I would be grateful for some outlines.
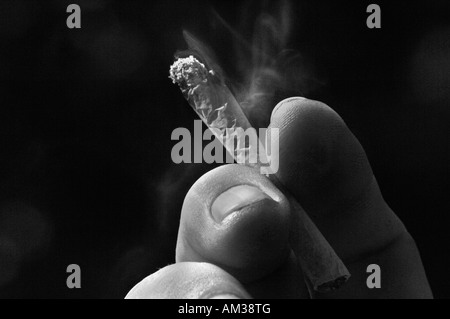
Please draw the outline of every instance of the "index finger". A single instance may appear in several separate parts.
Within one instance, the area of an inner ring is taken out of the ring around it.
[[[348,259],[362,252],[381,246],[405,230],[403,224],[392,212],[383,200],[368,160],[361,145],[338,114],[323,103],[302,98],[290,98],[279,103],[272,113],[271,127],[279,128],[280,140],[279,170],[276,175],[286,188],[291,192],[317,225],[341,257]]]
[[[383,198],[363,148],[339,115],[323,103],[302,98],[290,98],[279,103],[272,113],[271,126],[279,129],[279,141],[280,153],[277,177],[280,181],[304,208],[349,269],[352,276],[346,286],[339,290],[327,295],[327,297],[364,298],[419,298],[432,296],[419,253],[414,241],[407,231],[403,224],[386,203]],[[383,272],[383,284],[381,289],[370,290],[366,284],[367,275],[366,270],[371,263],[379,264]]]

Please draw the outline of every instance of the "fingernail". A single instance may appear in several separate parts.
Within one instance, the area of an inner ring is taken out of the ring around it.
[[[241,298],[240,298],[234,295],[230,294],[219,294],[221,295],[216,295],[209,298],[210,299],[243,299]]]
[[[270,197],[263,192],[258,188],[254,186],[246,185],[241,185],[230,188],[218,196],[213,203],[211,208],[212,216],[217,222],[221,222],[228,216],[232,213],[240,210],[245,207],[253,204]]]

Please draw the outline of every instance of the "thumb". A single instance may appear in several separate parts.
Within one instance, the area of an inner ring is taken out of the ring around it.
[[[293,263],[290,253],[289,239],[290,217],[290,207],[287,199],[274,185],[257,170],[239,165],[224,165],[209,172],[203,176],[192,186],[185,199],[182,210],[176,252],[176,262],[207,262],[217,265],[239,280],[254,297],[260,297],[262,293],[267,293],[267,284],[272,287],[272,296],[300,296],[305,291],[301,273]]]

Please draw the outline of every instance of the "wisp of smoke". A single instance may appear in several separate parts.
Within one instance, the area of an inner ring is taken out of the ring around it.
[[[271,111],[277,102],[291,95],[303,96],[311,89],[310,76],[301,54],[296,50],[289,48],[289,43],[293,27],[293,11],[292,4],[286,0],[271,4],[267,1],[247,2],[246,6],[242,8],[241,25],[233,28],[218,12],[211,8],[211,16],[215,23],[223,27],[231,38],[232,50],[224,50],[229,54],[233,55],[232,59],[238,78],[232,79],[226,76],[213,52],[219,52],[218,47],[214,51],[188,31],[184,31],[184,37],[189,47],[189,51],[179,52],[177,56],[193,54],[210,68],[219,73],[231,89],[255,128],[267,127]]]

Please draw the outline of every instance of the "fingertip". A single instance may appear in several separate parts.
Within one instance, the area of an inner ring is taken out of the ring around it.
[[[323,121],[327,120],[331,122],[336,122],[345,125],[341,117],[330,107],[326,104],[322,102],[301,97],[292,97],[283,100],[276,105],[272,112],[271,119],[271,123],[278,122],[286,121],[288,119],[294,119],[300,116],[303,118],[310,117],[314,118],[318,118],[319,121]]]
[[[125,299],[209,299],[218,296],[233,296],[238,299],[246,299],[251,298],[250,296],[239,282],[228,273],[213,264],[205,263],[184,262],[170,265],[163,268],[147,277],[133,287],[126,296]]]
[[[281,109],[285,108],[283,107],[288,107],[294,104],[303,103],[301,102],[307,101],[307,99],[303,97],[289,97],[291,98],[287,98],[281,101],[276,105],[272,111],[271,118],[271,123],[277,113],[279,113]]]
[[[276,269],[283,262],[289,251],[288,239],[289,235],[289,204],[283,194],[266,178],[256,170],[240,165],[227,165],[218,168],[206,174],[196,182],[186,196],[182,211],[176,251],[176,261],[203,261],[213,263],[221,267],[243,282],[247,282],[260,278]]]
[[[280,102],[273,111],[271,119],[271,128],[279,128],[279,169],[276,176],[285,185],[308,212],[314,215],[322,215],[332,211],[336,212],[341,207],[357,196],[359,192],[372,182],[373,174],[363,148],[342,119],[332,108],[321,102],[297,97],[293,97]]]

